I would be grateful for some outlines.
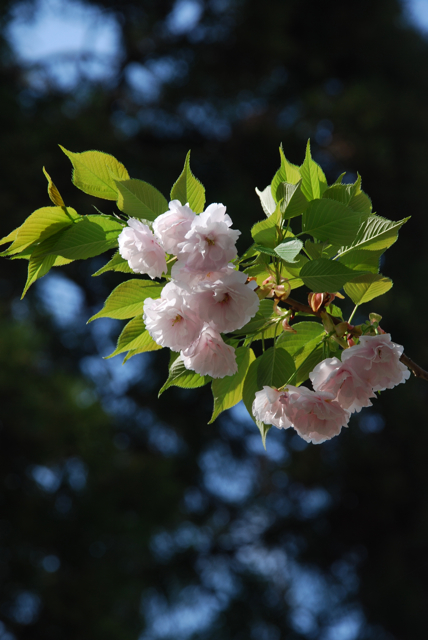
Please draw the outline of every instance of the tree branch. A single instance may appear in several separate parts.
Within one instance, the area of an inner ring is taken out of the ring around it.
[[[411,359],[403,353],[400,360],[404,365],[408,367],[415,377],[418,377],[428,381],[428,372],[426,371],[418,365]]]
[[[408,367],[415,377],[418,377],[428,381],[428,372],[418,365],[410,358],[403,353],[399,360]],[[299,302],[288,297],[284,302],[292,309],[296,311],[310,314],[321,318],[321,311],[316,312],[312,310],[310,306]],[[334,324],[339,324],[342,320],[329,314],[330,318]]]

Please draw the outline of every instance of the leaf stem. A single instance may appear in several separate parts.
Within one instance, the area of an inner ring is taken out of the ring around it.
[[[350,316],[349,315],[348,323],[350,323],[355,313],[356,312],[359,305],[355,305],[355,306]]]

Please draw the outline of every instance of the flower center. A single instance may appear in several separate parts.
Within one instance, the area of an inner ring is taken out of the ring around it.
[[[174,319],[172,323],[172,327],[173,326],[178,323],[182,321],[183,319],[183,317],[179,314],[177,314],[177,315]]]
[[[226,292],[223,299],[218,303],[222,305],[229,303],[227,302],[230,300],[231,296]]]
[[[215,241],[211,238],[207,236],[205,239],[208,245],[213,246],[215,245]]]

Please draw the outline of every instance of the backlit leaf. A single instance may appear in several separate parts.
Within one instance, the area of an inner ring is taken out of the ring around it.
[[[124,165],[109,154],[93,150],[77,153],[72,152],[59,145],[62,150],[70,160],[73,166],[73,171],[72,180],[74,185],[87,194],[109,200],[116,200],[118,196],[118,191],[114,180],[129,180],[129,175]]]
[[[222,378],[215,379],[212,383],[212,391],[214,399],[214,407],[212,416],[209,423],[213,422],[221,412],[237,404],[242,398],[243,388],[246,375],[251,364],[255,359],[254,353],[251,348],[243,347],[238,347],[235,352],[238,370],[236,374]]]
[[[305,159],[300,168],[300,171],[302,179],[302,192],[308,201],[320,198],[327,187],[327,180],[321,167],[311,158],[310,141],[307,142],[306,153]]]
[[[89,322],[102,317],[106,317],[118,319],[124,319],[131,318],[138,315],[142,316],[144,307],[144,302],[146,298],[151,298],[156,299],[160,297],[164,285],[150,280],[136,279],[131,279],[122,283],[115,288],[105,302],[103,308],[96,314],[90,318]]]
[[[196,213],[200,213],[204,210],[205,202],[205,190],[202,184],[193,174],[190,168],[190,150],[187,154],[183,170],[178,179],[172,187],[170,196],[171,200],[178,199],[182,205],[189,203],[190,208]]]
[[[106,359],[108,359],[126,351],[137,350],[140,352],[145,352],[158,350],[163,348],[154,341],[147,330],[146,330],[144,321],[142,317],[138,316],[128,322],[119,336],[116,348]]]
[[[344,286],[345,293],[349,296],[356,305],[360,305],[382,295],[391,289],[393,285],[392,280],[379,274],[370,273],[356,277]]]
[[[137,218],[141,218],[152,221],[158,216],[168,211],[168,203],[165,197],[154,187],[148,183],[137,179],[122,180],[124,181],[115,180],[115,184],[118,192],[117,197],[117,205],[119,209],[128,215]]]

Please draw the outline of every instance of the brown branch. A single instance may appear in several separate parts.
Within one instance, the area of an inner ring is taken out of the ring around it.
[[[423,369],[407,356],[403,353],[400,360],[404,365],[408,367],[415,377],[418,377],[428,381],[428,372]]]
[[[428,372],[418,365],[411,359],[403,353],[400,360],[404,365],[408,367],[415,377],[418,377],[428,381]],[[290,306],[293,310],[302,312],[317,316],[321,318],[321,311],[316,312],[312,310],[310,306],[299,302],[291,298],[287,298],[284,302]],[[330,318],[334,324],[338,324],[342,321],[338,318],[328,314]]]

